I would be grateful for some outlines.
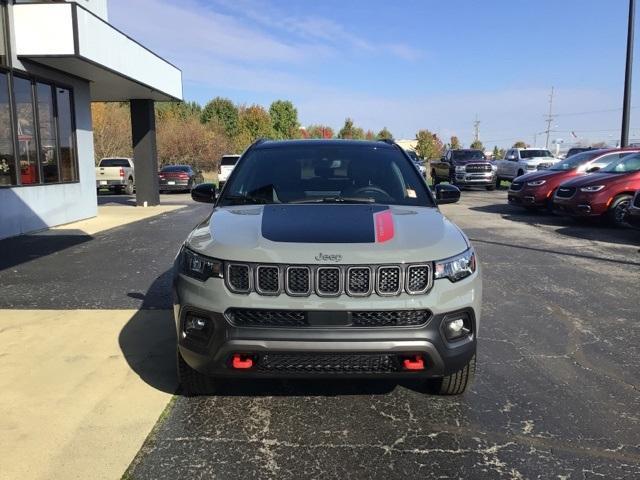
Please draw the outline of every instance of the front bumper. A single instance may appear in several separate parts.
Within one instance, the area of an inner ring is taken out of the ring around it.
[[[572,198],[565,198],[554,196],[553,205],[553,211],[559,214],[577,217],[597,217],[603,215],[608,210],[608,195],[597,195],[581,192],[577,192]]]
[[[520,190],[515,191],[510,189],[508,192],[508,202],[513,205],[528,207],[544,207],[553,192],[552,190],[525,186]]]
[[[493,172],[471,173],[461,173],[455,172],[455,182],[457,185],[468,186],[489,186],[494,184],[496,180],[495,173]]]
[[[475,355],[477,334],[480,321],[482,287],[479,269],[474,275],[456,283],[438,279],[429,294],[415,296],[404,294],[394,297],[376,297],[356,298],[343,296],[335,298],[321,298],[313,295],[305,298],[285,296],[267,297],[255,294],[239,295],[230,293],[220,279],[210,279],[204,283],[178,274],[174,279],[174,308],[179,350],[186,363],[196,370],[211,376],[263,377],[336,376],[346,375],[362,377],[439,377],[459,370]],[[432,312],[430,320],[424,325],[415,327],[339,327],[327,325],[308,327],[239,327],[232,325],[224,314],[230,308],[242,308],[317,311],[359,311],[428,310]],[[230,359],[235,354],[251,355],[258,363],[272,354],[282,355],[293,354],[305,355],[310,358],[317,354],[352,355],[376,354],[401,358],[418,355],[424,359],[424,369],[377,372],[349,372],[305,371],[301,372],[281,371],[267,371],[258,369],[236,370],[232,368]],[[472,334],[455,342],[446,341],[442,329],[444,318],[465,311],[471,320]],[[212,323],[213,327],[207,339],[193,339],[184,334],[184,322],[188,313],[206,316]]]

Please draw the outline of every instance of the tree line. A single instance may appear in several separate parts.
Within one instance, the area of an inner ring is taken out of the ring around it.
[[[184,102],[178,103],[156,102],[156,129],[159,166],[171,164],[189,164],[196,168],[204,170],[215,170],[222,155],[232,153],[242,153],[251,143],[260,138],[287,139],[320,138],[334,138],[372,140],[394,138],[392,133],[386,126],[377,132],[357,126],[352,118],[346,118],[342,127],[336,133],[329,125],[313,124],[303,128],[299,122],[297,109],[290,100],[276,100],[266,109],[260,105],[239,105],[227,98],[216,97],[203,106],[195,102]],[[95,159],[116,156],[132,156],[132,148],[129,103],[96,103],[92,105]],[[455,135],[446,144],[441,141],[436,133],[426,130],[419,130],[416,135],[416,153],[424,160],[439,158],[447,148],[461,148],[462,144]],[[474,141],[469,148],[485,149],[480,141]],[[496,145],[494,153],[501,153]]]

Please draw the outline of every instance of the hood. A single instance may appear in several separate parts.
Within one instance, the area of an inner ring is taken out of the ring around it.
[[[463,233],[435,208],[400,206],[333,204],[290,204],[286,205],[240,206],[215,208],[209,219],[192,231],[186,242],[190,248],[207,256],[227,260],[273,263],[329,263],[344,264],[418,262],[443,259],[463,252],[469,245]]]
[[[517,181],[520,183],[533,181],[540,180],[553,180],[567,176],[571,176],[575,174],[575,170],[558,171],[542,170],[531,172],[518,177]]]
[[[553,157],[530,157],[532,158],[527,158],[520,160],[522,161],[529,164],[537,165],[541,163],[548,163],[552,164],[557,162],[559,160]]]
[[[488,160],[484,159],[453,159],[453,164],[456,165],[477,164],[490,164],[492,163]]]
[[[604,184],[608,184],[614,181],[618,180],[623,179],[627,176],[623,173],[596,173],[598,172],[579,176],[568,181],[563,183],[562,186],[580,187],[588,185],[593,185],[601,183]]]

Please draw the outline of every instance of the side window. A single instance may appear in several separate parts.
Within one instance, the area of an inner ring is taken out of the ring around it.
[[[607,155],[600,158],[590,164],[588,168],[598,167],[603,168],[611,163],[616,161],[623,157],[626,154],[620,154],[616,153],[616,154]]]

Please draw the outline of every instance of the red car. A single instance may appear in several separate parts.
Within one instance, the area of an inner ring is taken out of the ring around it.
[[[605,216],[612,223],[617,226],[624,225],[627,211],[636,190],[640,190],[640,153],[625,154],[620,160],[601,169],[596,173],[575,178],[561,184],[556,191],[554,198],[554,211],[571,216],[582,217],[598,217]]]
[[[536,208],[540,207],[552,210],[554,194],[560,184],[576,176],[582,176],[589,172],[598,170],[618,160],[623,156],[632,153],[639,153],[640,149],[634,149],[607,149],[591,150],[579,153],[556,163],[549,168],[526,174],[516,178],[511,184],[508,194],[508,202],[513,205],[522,206],[526,208]]]

